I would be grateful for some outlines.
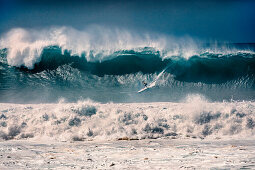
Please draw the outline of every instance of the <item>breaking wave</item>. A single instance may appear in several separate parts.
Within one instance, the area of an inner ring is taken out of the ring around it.
[[[191,93],[200,93],[215,101],[229,100],[233,98],[237,100],[254,100],[255,78],[255,44],[219,44],[215,43],[205,44],[189,38],[177,38],[161,35],[141,34],[119,29],[112,29],[93,26],[81,31],[66,27],[37,30],[13,29],[2,37],[0,43],[0,89],[1,93],[0,102],[55,102],[62,97],[74,102],[82,98],[89,98],[101,102],[130,102],[177,101]],[[155,80],[160,72],[166,70],[162,76],[157,80],[155,88],[137,96],[136,92],[143,87],[142,81],[151,82]]]
[[[198,55],[191,56],[189,59],[185,59],[180,56],[176,56],[172,58],[168,58],[162,59],[159,51],[155,51],[154,49],[146,47],[139,50],[141,51],[129,50],[117,51],[110,55],[107,60],[101,61],[96,61],[92,62],[87,60],[85,56],[82,57],[78,56],[73,56],[66,50],[62,55],[61,48],[57,47],[48,47],[43,50],[41,56],[41,60],[33,65],[33,69],[29,69],[25,66],[21,66],[21,70],[30,71],[28,72],[35,73],[47,70],[54,70],[63,65],[69,65],[73,68],[98,76],[111,75],[122,75],[140,72],[147,74],[158,72],[162,71],[167,66],[167,72],[175,76],[176,80],[191,82],[219,83],[224,82],[248,75],[252,77],[255,73],[255,54],[240,53],[224,55],[205,53]]]

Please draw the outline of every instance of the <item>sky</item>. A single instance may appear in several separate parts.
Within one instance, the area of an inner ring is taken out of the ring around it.
[[[255,0],[175,0],[131,0],[127,1],[123,0],[49,0],[0,0],[0,36],[4,33],[13,28],[21,27],[22,28],[32,28],[36,29],[45,28],[53,26],[70,26],[76,29],[81,30],[90,25],[99,25],[109,27],[115,27],[140,32],[150,32],[175,36],[189,36],[209,41],[226,41],[238,43],[248,43],[255,42]]]

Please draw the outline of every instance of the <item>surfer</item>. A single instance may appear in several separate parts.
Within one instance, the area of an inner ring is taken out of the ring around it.
[[[144,81],[142,81],[142,82],[144,86],[145,87],[137,92],[138,93],[140,93],[148,89],[155,87],[158,80],[163,74],[166,70],[168,68],[167,66],[164,70],[159,73],[154,81],[148,84]]]
[[[145,87],[147,87],[147,83],[144,81],[141,82],[143,83]]]

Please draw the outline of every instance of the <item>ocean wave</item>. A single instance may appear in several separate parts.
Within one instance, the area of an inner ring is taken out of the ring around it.
[[[170,58],[162,59],[159,51],[155,51],[154,49],[145,47],[139,51],[131,50],[127,50],[117,51],[109,56],[107,60],[101,61],[96,61],[92,62],[87,60],[85,56],[72,56],[70,52],[66,51],[62,52],[61,48],[56,46],[52,46],[44,49],[42,52],[40,61],[34,64],[33,69],[30,69],[24,66],[20,66],[21,70],[27,71],[33,73],[37,73],[46,70],[55,70],[59,67],[65,65],[69,65],[73,68],[98,76],[111,75],[122,75],[140,72],[147,74],[158,72],[167,67],[166,71],[175,77],[176,80],[191,82],[216,83],[222,83],[248,75],[254,78],[255,72],[255,54],[240,53],[224,55],[203,53],[203,54],[193,56],[188,59],[184,59],[182,56],[177,56]],[[2,63],[4,63],[4,57],[2,57]]]
[[[179,56],[163,59],[158,52],[151,48],[140,49],[140,51],[128,50],[118,51],[108,59],[103,61],[87,61],[85,57],[73,56],[67,51],[62,52],[61,48],[57,46],[51,46],[43,50],[40,61],[34,64],[34,68],[30,69],[24,66],[16,67],[9,65],[7,59],[7,50],[2,50],[0,60],[0,90],[1,94],[0,99],[1,102],[38,103],[43,102],[56,102],[60,97],[64,97],[73,102],[82,99],[90,98],[96,101],[105,102],[113,101],[116,102],[134,102],[173,101],[178,101],[184,96],[190,93],[199,93],[205,95],[213,101],[229,100],[234,97],[237,100],[254,100],[255,78],[255,57],[251,54],[241,53],[222,56],[223,55],[207,55],[194,56],[187,59]],[[142,81],[150,83],[156,80],[155,87],[139,95],[135,93],[143,87]],[[166,70],[158,80],[157,78],[158,74],[164,69]]]
[[[13,29],[1,38],[0,63],[0,102],[19,102],[23,103],[54,102],[61,97],[65,97],[71,102],[88,98],[101,102],[133,102],[178,101],[184,96],[191,93],[200,93],[215,101],[230,100],[233,96],[237,100],[254,100],[255,78],[255,44],[211,44],[199,43],[189,38],[180,39],[159,35],[138,34],[124,30],[110,29],[99,27],[91,27],[81,31],[66,27],[37,30]],[[155,86],[141,94],[135,93],[143,87],[142,81],[150,83],[156,80]],[[158,80],[157,77],[162,70],[166,70]]]

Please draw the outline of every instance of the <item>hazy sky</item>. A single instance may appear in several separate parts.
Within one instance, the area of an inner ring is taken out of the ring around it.
[[[188,36],[209,40],[213,40],[239,42],[255,42],[255,0],[175,0],[170,0],[166,1],[160,0],[132,0],[128,1],[120,0],[111,0],[106,1],[102,0],[75,0],[55,0],[0,0],[0,35],[13,27],[33,28],[37,29],[42,27],[57,26],[71,26],[77,29],[82,29],[88,25],[95,24],[111,27],[119,27],[137,31],[138,32],[153,32],[179,36],[190,35]]]

